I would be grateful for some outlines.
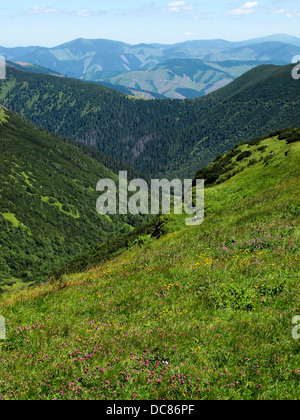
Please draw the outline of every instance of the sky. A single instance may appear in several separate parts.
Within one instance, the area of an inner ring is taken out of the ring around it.
[[[79,38],[87,38],[91,39],[102,38],[126,42],[131,44],[146,43],[175,43],[195,39],[225,39],[231,41],[239,41],[279,33],[283,33],[300,37],[300,9],[299,0],[271,0],[251,1],[247,2],[238,0],[152,0],[29,0],[0,0],[1,33],[0,46],[9,47],[37,45],[51,47]]]

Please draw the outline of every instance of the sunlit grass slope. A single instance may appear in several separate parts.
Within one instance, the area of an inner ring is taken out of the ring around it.
[[[240,145],[222,176],[229,179],[206,189],[206,218],[200,227],[183,227],[184,217],[174,216],[165,219],[164,234],[159,240],[149,238],[143,247],[133,246],[122,255],[86,272],[62,277],[59,282],[4,297],[0,307],[0,313],[7,319],[7,340],[2,342],[0,352],[0,399],[234,399],[298,399],[300,394],[299,379],[299,342],[292,337],[292,318],[299,313],[299,167],[300,145],[273,137],[251,145]]]

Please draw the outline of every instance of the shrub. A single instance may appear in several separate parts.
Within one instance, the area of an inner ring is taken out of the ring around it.
[[[235,309],[248,310],[252,311],[255,307],[255,303],[253,300],[253,296],[251,296],[246,288],[239,288],[235,285],[231,285],[223,288],[223,290],[214,291],[211,293],[211,297],[214,302],[218,308],[230,308]]]
[[[257,150],[261,152],[264,152],[267,148],[267,146],[262,146],[257,149]]]
[[[294,136],[287,139],[287,143],[289,144],[294,143],[300,141],[300,135],[294,135]]]
[[[237,156],[236,160],[237,162],[241,161],[246,158],[250,157],[252,154],[252,152],[250,151],[245,151],[243,152]]]
[[[282,130],[279,135],[278,138],[280,140],[286,140],[288,144],[294,143],[295,142],[300,141],[300,129],[292,128],[287,128],[289,129]]]

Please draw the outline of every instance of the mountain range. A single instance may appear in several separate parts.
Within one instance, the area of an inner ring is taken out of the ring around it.
[[[107,74],[102,75],[98,73],[85,75],[84,80],[99,81],[103,77],[103,82],[109,83],[111,87],[123,86],[132,90],[135,96],[143,97],[142,93],[147,92],[151,94],[158,94],[165,98],[181,99],[194,98],[205,95],[227,85],[237,77],[243,74],[249,70],[261,64],[259,61],[234,61],[212,62],[194,59],[170,59],[163,63],[140,70],[133,71],[107,77]]]
[[[132,45],[121,42],[102,39],[90,40],[81,38],[52,48],[38,47],[8,48],[0,47],[0,53],[8,60],[19,63],[27,63],[37,66],[46,68],[69,77],[113,85],[118,89],[127,88],[134,96],[150,98],[157,97],[181,98],[201,96],[219,88],[259,64],[288,64],[300,51],[300,39],[291,36],[278,34],[272,36],[239,42],[231,42],[223,40],[201,40],[189,41],[172,45],[152,44],[144,44]]]

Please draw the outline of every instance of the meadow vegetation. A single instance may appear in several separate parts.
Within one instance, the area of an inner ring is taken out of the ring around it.
[[[207,400],[212,399],[238,400],[242,399],[265,400],[270,399],[295,400],[299,399],[299,342],[292,337],[292,318],[300,313],[299,302],[299,170],[300,142],[287,142],[276,135],[250,144],[241,144],[228,156],[218,157],[228,163],[227,168],[206,189],[206,218],[201,226],[185,227],[185,216],[166,215],[152,231],[160,234],[142,233],[123,246],[122,254],[103,259],[98,255],[98,264],[92,259],[84,272],[61,274],[57,279],[23,291],[3,294],[0,306],[0,312],[7,320],[7,339],[0,344],[0,399],[4,400],[127,399]]]

